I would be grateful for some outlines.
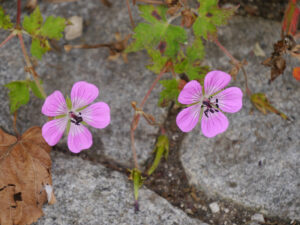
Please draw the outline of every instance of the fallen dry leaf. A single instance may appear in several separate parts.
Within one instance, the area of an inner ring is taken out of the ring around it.
[[[47,200],[48,195],[45,190],[45,185],[52,185],[51,168],[50,147],[44,140],[42,136],[40,127],[32,127],[25,132],[19,140],[15,137],[7,133],[0,129],[0,224],[3,225],[14,225],[12,224],[24,225],[30,224],[37,221],[43,214],[42,207]]]

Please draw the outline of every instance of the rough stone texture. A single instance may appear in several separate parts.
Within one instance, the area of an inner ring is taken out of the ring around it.
[[[109,54],[107,49],[73,50],[69,53],[64,52],[62,45],[69,43],[77,44],[86,43],[93,44],[114,42],[115,32],[126,34],[132,32],[126,6],[126,1],[115,1],[110,9],[102,5],[100,1],[86,1],[82,0],[71,3],[53,4],[44,2],[39,5],[43,15],[55,15],[67,18],[75,15],[83,17],[85,26],[82,37],[72,42],[67,42],[63,40],[58,43],[61,48],[61,52],[55,51],[46,54],[36,69],[43,81],[46,93],[50,94],[55,90],[60,90],[66,95],[70,95],[70,91],[74,82],[84,80],[95,84],[100,90],[100,94],[96,101],[106,101],[111,107],[111,124],[103,130],[97,130],[92,128],[94,144],[92,148],[88,153],[99,155],[104,154],[130,166],[132,157],[130,145],[130,125],[134,112],[131,106],[131,101],[140,102],[156,76],[144,67],[148,62],[148,57],[143,53],[132,54],[128,56],[129,64],[124,63],[121,58],[114,62],[106,60]],[[0,116],[1,126],[12,133],[12,121],[9,113],[8,92],[3,85],[14,80],[26,79],[23,58],[19,44],[16,37],[0,50],[0,96],[1,100]],[[32,125],[42,125],[48,119],[39,112],[44,101],[33,97],[27,106],[22,106],[19,111],[18,124],[19,130],[24,131]],[[136,145],[138,157],[141,162],[147,158],[152,150],[157,130],[156,128],[148,126],[142,118],[136,133]],[[158,84],[151,95],[145,107],[145,111],[154,115],[158,121],[163,121],[166,112],[157,106],[158,96],[160,88]],[[3,6],[7,12],[15,16],[16,2],[6,1]],[[4,40],[8,32],[0,31],[0,40]],[[59,146],[66,148],[66,136],[63,141],[59,142]],[[133,10],[134,18],[139,18],[137,11]]]
[[[44,207],[45,216],[38,221],[35,225],[68,225],[72,224],[81,225],[112,225],[116,224],[121,225],[179,225],[183,224],[188,225],[202,225],[201,221],[189,217],[182,211],[176,208],[153,192],[143,188],[140,191],[140,212],[134,213],[132,185],[127,177],[119,173],[107,169],[100,165],[95,165],[80,158],[67,156],[63,154],[52,152],[53,164],[52,168],[54,191],[58,202],[54,205]]]
[[[253,108],[248,98],[244,96],[242,110],[235,114],[227,115],[231,124],[226,132],[211,139],[205,138],[201,133],[199,125],[185,137],[182,147],[182,162],[191,182],[202,187],[211,195],[217,194],[223,197],[231,199],[245,205],[264,209],[271,215],[279,216],[283,218],[300,219],[300,182],[299,178],[300,158],[299,148],[300,144],[300,84],[292,76],[292,66],[300,65],[296,60],[287,57],[287,68],[283,76],[278,78],[269,86],[270,70],[260,64],[265,59],[254,55],[253,48],[257,41],[269,56],[273,49],[272,44],[280,39],[280,23],[257,19],[236,17],[232,20],[229,26],[221,29],[219,33],[219,39],[237,59],[246,59],[248,63],[247,70],[250,89],[254,92],[264,92],[275,107],[289,116],[292,121],[286,121],[277,115],[273,114],[264,115]],[[225,55],[212,44],[207,44],[207,62],[214,69],[230,70],[230,65]],[[240,72],[236,82],[232,81],[230,85],[244,88],[244,78]]]

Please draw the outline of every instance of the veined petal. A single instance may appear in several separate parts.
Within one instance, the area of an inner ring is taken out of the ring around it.
[[[101,129],[107,127],[110,122],[110,109],[108,105],[104,102],[98,102],[96,103],[91,105],[81,111],[81,115],[84,121],[93,127]]]
[[[72,105],[74,110],[81,108],[93,102],[97,97],[99,93],[99,91],[97,87],[93,84],[83,81],[79,81],[74,84],[71,91],[71,97]]]
[[[91,147],[93,142],[92,139],[92,135],[88,129],[83,125],[81,124],[77,125],[73,123],[71,123],[70,130],[68,136],[68,147],[70,151],[74,153],[78,153],[82,150],[87,149]]]
[[[208,112],[207,115],[209,116],[207,116],[203,113],[201,121],[201,128],[203,135],[209,138],[213,137],[225,131],[228,127],[229,123],[227,118],[223,113],[219,111],[220,112],[213,112],[215,113]]]
[[[225,112],[232,113],[238,112],[242,107],[242,102],[243,94],[240,88],[236,87],[231,87],[222,91],[213,97],[211,101],[215,102],[217,98],[218,103],[217,103],[220,109]]]
[[[178,97],[178,101],[182,104],[190,104],[195,103],[201,101],[202,95],[202,88],[199,82],[195,80],[192,80],[185,85],[183,89],[180,93]]]
[[[210,71],[206,76],[204,82],[204,86],[206,98],[217,92],[221,90],[227,86],[231,79],[231,76],[228,74],[222,71]]]
[[[63,117],[65,118],[55,119],[50,121],[43,125],[42,130],[42,135],[46,142],[51,146],[52,146],[56,145],[61,138],[65,130],[67,125],[68,119],[67,117]]]
[[[65,114],[67,114],[68,111],[65,99],[61,92],[59,91],[54,91],[52,94],[47,97],[42,107],[42,113],[47,116],[53,117]]]
[[[184,132],[188,132],[192,130],[197,124],[199,120],[201,110],[201,106],[200,104],[196,104],[196,105],[191,106],[184,109],[177,115],[176,120],[177,126]]]

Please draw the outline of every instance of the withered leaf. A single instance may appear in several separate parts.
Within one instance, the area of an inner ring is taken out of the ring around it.
[[[45,190],[46,185],[52,185],[51,168],[50,147],[44,140],[42,136],[40,127],[32,127],[25,132],[19,140],[15,137],[7,133],[0,129],[0,224],[3,225],[14,225],[12,224],[24,225],[30,224],[37,221],[39,217],[43,216],[42,206],[47,200],[47,194]]]

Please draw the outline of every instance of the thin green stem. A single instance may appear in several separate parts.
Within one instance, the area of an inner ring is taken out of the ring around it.
[[[23,37],[21,33],[18,34],[18,35],[20,42],[21,47],[25,61],[28,71],[31,73],[36,84],[43,97],[46,98],[47,96],[42,86],[41,85],[40,80],[38,75],[34,69],[31,62],[26,49],[24,42]]]

